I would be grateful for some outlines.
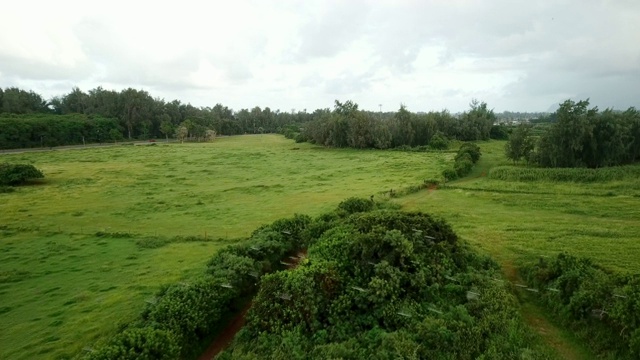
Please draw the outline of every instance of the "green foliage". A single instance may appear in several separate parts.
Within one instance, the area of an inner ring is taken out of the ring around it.
[[[90,353],[87,359],[92,360],[110,360],[114,359],[129,360],[172,360],[178,358],[180,346],[176,337],[170,332],[158,329],[149,326],[147,327],[126,329],[121,333],[116,336],[110,344]]]
[[[26,115],[13,115],[1,114],[0,119],[0,128],[4,130],[0,131],[0,149],[47,147],[78,144],[102,142],[109,139],[110,130],[120,131],[117,120],[98,116],[90,116],[77,114],[67,115],[34,114]]]
[[[345,200],[341,202],[338,206],[338,208],[346,212],[346,214],[351,214],[361,212],[366,212],[371,210],[375,207],[375,203],[371,200],[368,200],[360,198],[353,197]]]
[[[489,178],[498,180],[509,181],[540,181],[561,182],[592,183],[616,181],[627,179],[637,179],[640,175],[640,166],[622,166],[596,169],[580,168],[536,168],[526,167],[498,166],[491,169],[488,174]]]
[[[509,141],[505,145],[505,153],[507,158],[516,162],[523,158],[528,161],[530,159],[530,155],[534,149],[535,143],[531,133],[531,126],[527,124],[522,123],[515,129],[509,137]]]
[[[471,161],[474,165],[480,159],[481,155],[480,147],[478,145],[471,143],[463,143],[460,147],[456,156],[455,159],[457,161],[465,155],[469,155]]]
[[[506,125],[502,124],[492,125],[490,132],[490,137],[491,139],[500,140],[507,140],[509,137],[509,129]]]
[[[640,354],[640,344],[637,339],[640,332],[640,276],[611,273],[595,265],[590,259],[576,257],[563,253],[550,261],[540,260],[537,264],[528,266],[525,270],[529,282],[535,284],[541,294],[540,300],[564,321],[575,329],[593,349],[604,357],[620,359],[637,359]]]
[[[472,143],[463,143],[456,154],[453,168],[445,169],[442,174],[446,181],[451,181],[468,175],[471,171],[474,165],[481,157],[480,147]]]
[[[448,168],[444,170],[443,169],[442,175],[445,180],[445,182],[447,181],[451,181],[455,180],[459,177],[457,171],[453,168]]]
[[[380,114],[359,110],[357,104],[347,101],[344,105],[337,100],[334,111],[329,114],[324,113],[305,125],[302,131],[303,137],[312,143],[333,147],[376,148],[380,149],[393,148],[400,148],[404,150],[421,151],[429,149],[443,150],[448,148],[448,139],[456,139],[468,141],[484,139],[489,139],[490,128],[495,120],[495,116],[492,110],[488,110],[486,104],[475,101],[470,105],[471,109],[460,117],[455,117],[446,111],[423,114],[411,113],[403,104],[395,114],[385,118]]]
[[[444,150],[448,149],[449,145],[449,142],[442,132],[436,132],[432,138],[430,140],[428,146],[433,149],[438,150]]]
[[[280,358],[293,359],[358,358],[392,358],[396,357],[446,359],[506,358],[543,358],[547,356],[522,323],[513,297],[503,285],[491,280],[498,273],[498,266],[490,260],[480,257],[458,242],[455,234],[445,222],[425,214],[375,210],[357,213],[341,218],[325,217],[316,221],[331,225],[311,240],[307,258],[296,269],[269,274],[263,277],[259,291],[248,314],[246,324],[230,347],[218,359],[236,359]]]
[[[0,185],[6,186],[7,185],[14,186],[23,184],[28,181],[36,179],[44,178],[44,174],[39,170],[32,165],[28,164],[20,164],[0,163]]]
[[[633,107],[624,112],[615,112],[609,109],[599,113],[597,108],[588,108],[589,104],[588,100],[576,102],[568,100],[561,104],[556,113],[557,122],[552,125],[541,135],[537,147],[535,161],[540,165],[546,167],[586,167],[593,168],[617,165],[633,162],[640,157],[640,113]]]

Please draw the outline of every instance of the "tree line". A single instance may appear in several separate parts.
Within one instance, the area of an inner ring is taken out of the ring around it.
[[[46,100],[35,92],[12,87],[0,90],[0,148],[37,147],[137,139],[169,138],[205,140],[217,135],[281,133],[293,138],[332,147],[377,148],[432,146],[438,148],[449,139],[472,140],[506,137],[506,126],[493,126],[497,116],[483,102],[473,101],[469,111],[454,115],[447,111],[423,113],[411,113],[403,106],[396,112],[371,112],[358,109],[358,105],[350,101],[343,103],[336,101],[334,109],[318,109],[312,112],[300,111],[283,112],[257,107],[235,111],[221,104],[210,107],[197,107],[177,100],[169,101],[151,96],[147,91],[128,88],[121,91],[107,90],[100,87],[85,92],[76,87],[69,93]]]
[[[178,100],[168,101],[153,97],[146,91],[129,88],[121,91],[107,90],[100,87],[84,92],[76,87],[70,93],[47,100],[35,92],[12,87],[0,90],[0,126],[3,130],[0,139],[0,148],[33,147],[78,144],[84,142],[101,142],[121,139],[146,139],[176,137],[196,139],[205,139],[210,137],[212,133],[227,135],[270,133],[280,132],[285,126],[305,123],[312,120],[320,111],[309,113],[305,111],[289,112],[272,111],[269,107],[262,108],[257,107],[235,111],[221,104],[210,107],[196,107]]]
[[[358,104],[349,101],[342,103],[336,100],[333,112],[324,112],[315,119],[305,124],[297,140],[334,147],[371,148],[385,149],[389,148],[430,146],[434,148],[440,148],[446,139],[456,139],[464,141],[487,140],[491,138],[507,138],[507,127],[495,125],[496,117],[493,111],[488,108],[486,103],[473,100],[470,105],[470,109],[458,115],[453,115],[445,110],[439,112],[419,113],[411,113],[402,104],[399,110],[390,117],[384,117],[376,113],[359,110]]]
[[[512,133],[505,149],[507,157],[515,162],[524,159],[530,164],[546,167],[582,167],[595,168],[618,165],[635,162],[640,156],[640,114],[633,106],[625,111],[616,111],[609,109],[601,111],[596,107],[589,108],[589,99],[576,102],[571,100],[564,101],[554,115],[555,121],[538,137],[533,136],[531,126],[527,124],[521,124]]]

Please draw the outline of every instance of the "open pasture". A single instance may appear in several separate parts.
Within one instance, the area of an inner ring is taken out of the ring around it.
[[[160,286],[200,273],[205,262],[217,249],[246,235],[262,224],[297,213],[315,215],[334,208],[339,201],[351,196],[382,196],[381,192],[420,184],[424,179],[436,178],[452,159],[453,153],[426,153],[322,148],[308,144],[298,144],[275,134],[221,138],[212,143],[186,144],[163,144],[2,155],[1,161],[32,163],[46,174],[42,184],[21,187],[14,193],[0,194],[0,322],[4,325],[0,337],[0,358],[22,359],[43,358],[69,358],[102,337],[116,331],[118,324],[132,318]]]
[[[551,256],[564,251],[574,255],[590,257],[597,263],[613,270],[640,273],[640,177],[636,176],[640,171],[640,165],[598,169],[599,175],[594,177],[591,170],[579,169],[514,169],[516,174],[531,171],[540,178],[518,181],[509,181],[492,178],[491,169],[497,166],[511,167],[503,152],[504,142],[493,142],[480,143],[483,156],[470,176],[430,192],[424,191],[406,196],[396,200],[407,210],[414,209],[430,212],[444,217],[451,223],[455,231],[478,248],[493,256],[504,265],[511,265],[520,261],[530,261],[542,256]],[[585,182],[576,176],[573,181],[552,181],[545,178],[543,172],[548,172],[550,178],[557,178],[562,171],[564,178],[572,178],[566,173],[587,174]],[[589,181],[593,178],[612,179],[608,181]]]

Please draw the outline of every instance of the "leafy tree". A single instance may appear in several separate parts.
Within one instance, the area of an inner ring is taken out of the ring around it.
[[[122,134],[119,130],[114,128],[114,129],[109,130],[109,135],[110,139],[114,141],[114,143],[117,143],[118,140],[122,140],[123,139],[123,135]]]
[[[14,186],[22,184],[30,180],[44,178],[44,174],[39,170],[32,165],[28,164],[20,164],[0,163],[0,185],[9,185]]]
[[[505,145],[505,153],[507,158],[516,162],[523,158],[528,160],[531,153],[534,150],[535,144],[534,140],[531,134],[531,126],[522,122],[512,133],[509,137],[509,141]]]
[[[167,114],[163,114],[162,117],[162,121],[160,125],[160,129],[161,133],[165,135],[167,142],[169,134],[173,134],[175,130],[173,124],[171,123],[171,119],[169,115]]]
[[[445,150],[449,147],[449,142],[446,138],[443,133],[439,132],[438,132],[430,139],[429,146],[430,148],[438,150]]]

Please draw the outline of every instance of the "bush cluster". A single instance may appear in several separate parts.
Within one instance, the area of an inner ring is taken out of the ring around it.
[[[35,179],[44,178],[43,173],[32,165],[28,164],[20,164],[0,163],[0,186],[14,186],[22,184],[30,180]]]
[[[589,259],[579,258],[565,254],[561,254],[550,261],[540,260],[537,264],[526,267],[524,271],[530,284],[535,285],[540,292],[540,300],[568,325],[574,328],[581,337],[598,353],[604,358],[627,359],[640,359],[640,276],[613,273],[595,265]]]
[[[455,157],[455,160],[453,168],[448,168],[444,170],[442,174],[446,181],[454,180],[468,175],[471,171],[474,164],[481,158],[481,152],[479,146],[475,144],[466,142],[461,145]]]
[[[499,272],[499,267],[491,260],[477,255],[459,242],[456,235],[447,223],[423,213],[409,213],[381,209],[349,213],[339,211],[316,218],[305,230],[309,246],[307,259],[293,270],[276,272],[264,276],[247,317],[246,324],[226,351],[219,355],[219,359],[324,359],[333,358],[356,359],[427,358],[431,359],[522,358],[542,358],[546,356],[521,321],[514,299],[504,284],[492,280]],[[367,200],[352,200],[349,204],[365,204]],[[358,211],[365,207],[353,206]]]
[[[243,299],[255,292],[260,278],[266,273],[282,268],[281,260],[301,247],[303,234],[312,219],[307,216],[297,215],[292,218],[279,220],[270,225],[258,228],[247,241],[223,249],[214,255],[208,263],[206,274],[187,283],[175,284],[163,287],[147,305],[138,319],[124,327],[122,331],[105,344],[87,355],[86,359],[172,359],[189,357],[200,349],[204,340],[208,339],[215,330],[219,328],[226,315],[238,311]]]

